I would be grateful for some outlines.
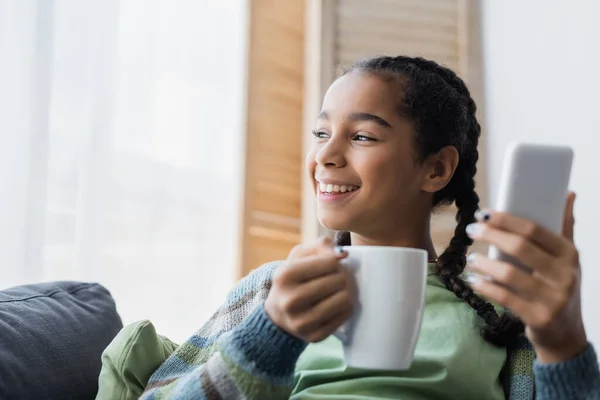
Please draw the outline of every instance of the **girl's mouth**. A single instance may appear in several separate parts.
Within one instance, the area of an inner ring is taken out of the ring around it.
[[[340,200],[345,199],[355,194],[361,187],[356,185],[336,184],[330,184],[318,182],[318,194],[317,199],[324,201],[336,201]]]

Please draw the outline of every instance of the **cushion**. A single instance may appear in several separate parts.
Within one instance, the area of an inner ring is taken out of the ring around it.
[[[142,393],[151,375],[175,350],[178,346],[167,338],[157,334],[153,325],[148,319],[130,324],[123,328],[102,354],[102,368],[99,380],[99,390],[97,399],[115,400],[138,399]]]
[[[102,352],[123,326],[110,293],[100,284],[64,281],[20,286],[0,291],[0,399],[93,399],[97,392]]]

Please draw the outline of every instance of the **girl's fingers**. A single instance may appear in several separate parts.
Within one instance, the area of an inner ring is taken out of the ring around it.
[[[292,283],[300,283],[309,281],[320,277],[339,272],[341,268],[339,256],[332,252],[325,255],[313,255],[301,259],[288,261],[281,272],[281,274],[285,274],[286,281]]]
[[[529,313],[535,303],[520,296],[506,287],[501,286],[476,274],[472,274],[469,279],[469,283],[475,292],[492,302],[500,305],[508,309],[517,316],[526,324],[530,317]]]
[[[307,339],[311,342],[318,342],[323,340],[329,336],[333,333],[345,322],[351,317],[352,313],[352,309],[347,309],[346,311],[339,314],[333,318],[327,321],[313,332]]]
[[[344,290],[348,284],[346,275],[341,270],[340,272],[323,276],[307,282],[297,287],[294,294],[294,298],[290,299],[293,303],[290,308],[292,312],[309,308],[338,292]]]
[[[294,331],[299,333],[303,337],[308,338],[323,326],[328,324],[331,320],[336,318],[340,315],[351,314],[354,304],[354,300],[351,295],[349,290],[342,290],[325,299],[311,308],[300,314],[295,316],[292,325]]]
[[[471,254],[468,258],[468,270],[483,276],[491,278],[494,282],[503,286],[525,298],[530,300],[543,296],[543,292],[547,291],[546,283],[540,280],[536,275],[528,273],[508,263],[494,260],[479,254]]]
[[[472,239],[482,240],[493,246],[497,247],[500,251],[517,259],[526,266],[543,275],[556,275],[552,269],[554,257],[526,238],[518,234],[501,230],[491,225],[479,223],[477,224],[472,224],[467,227],[467,232]]]
[[[542,249],[544,251],[553,255],[561,255],[563,251],[568,247],[568,241],[563,237],[541,226],[533,221],[514,216],[508,213],[491,211],[480,211],[476,213],[476,219],[488,226],[493,228],[497,231],[501,231],[521,237]]]
[[[490,301],[499,304],[508,309],[514,314],[522,320],[525,325],[534,330],[546,330],[556,324],[557,318],[564,313],[565,308],[569,301],[569,296],[563,292],[558,292],[545,297],[534,300],[530,300],[525,298],[505,287],[495,284],[494,282],[477,275],[471,275],[469,281],[473,290]]]
[[[566,203],[565,208],[563,219],[563,223],[562,232],[564,237],[573,242],[574,238],[574,225],[575,221],[574,216],[574,204],[576,196],[574,192],[569,192]]]

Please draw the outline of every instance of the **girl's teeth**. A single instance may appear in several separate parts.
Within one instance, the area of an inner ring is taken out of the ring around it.
[[[347,185],[336,185],[319,183],[319,188],[321,192],[326,193],[343,193],[353,191],[359,188],[357,186]]]

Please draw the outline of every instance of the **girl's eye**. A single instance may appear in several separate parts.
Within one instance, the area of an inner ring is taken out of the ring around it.
[[[376,141],[376,139],[362,134],[355,134],[352,138],[352,140],[356,141],[360,141],[364,142],[369,141]],[[324,131],[321,131],[313,130],[312,133],[315,138],[321,139],[325,139],[329,137],[329,133]]]
[[[323,131],[319,131],[313,130],[312,133],[315,138],[327,138],[328,134],[328,133]]]
[[[377,140],[373,138],[365,135],[359,134],[355,134],[352,139],[356,141],[375,141]]]

